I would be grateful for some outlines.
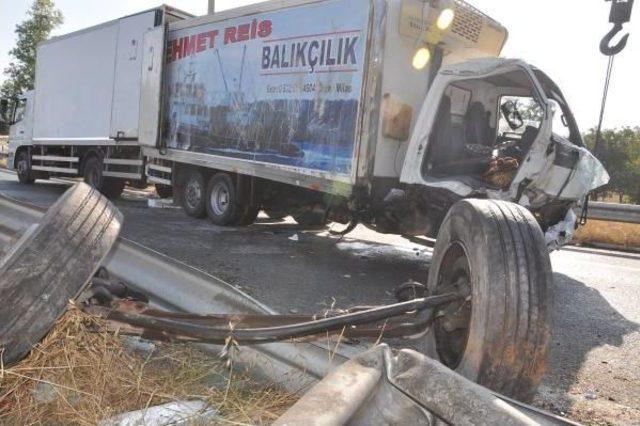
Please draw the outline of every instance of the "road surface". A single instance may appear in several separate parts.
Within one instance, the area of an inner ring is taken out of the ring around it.
[[[409,279],[425,283],[431,251],[399,237],[384,236],[360,227],[345,239],[329,237],[325,231],[302,231],[292,222],[271,223],[265,218],[249,228],[222,228],[203,220],[190,219],[178,209],[147,208],[148,192],[127,190],[125,197],[115,202],[125,216],[123,236],[217,276],[283,313],[313,313],[333,304],[337,307],[393,302],[393,288]],[[546,375],[535,401],[537,405],[588,423],[640,424],[640,280],[640,255],[585,248],[569,248],[551,255],[554,270],[556,307],[554,318],[554,338]],[[69,185],[63,181],[38,182],[31,186],[20,186],[13,174],[0,170],[0,193],[43,206],[50,205]]]

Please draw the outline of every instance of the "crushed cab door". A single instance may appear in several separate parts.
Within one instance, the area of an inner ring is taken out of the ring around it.
[[[142,47],[143,63],[141,77],[140,105],[139,124],[139,141],[142,146],[153,147],[158,146],[160,135],[162,116],[162,78],[164,62],[164,55],[165,35],[166,31],[164,26],[160,26],[146,32],[143,38],[143,49]]]

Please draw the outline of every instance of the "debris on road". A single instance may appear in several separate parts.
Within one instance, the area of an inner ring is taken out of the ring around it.
[[[119,415],[107,420],[100,422],[98,426],[127,426],[150,425],[160,426],[179,425],[186,425],[199,422],[214,422],[217,416],[217,412],[205,403],[199,400],[194,400],[190,401],[180,401],[167,403],[159,406],[147,408]]]

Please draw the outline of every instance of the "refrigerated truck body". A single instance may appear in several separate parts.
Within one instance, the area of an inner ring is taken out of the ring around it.
[[[166,196],[169,192],[190,216],[207,217],[220,226],[241,226],[253,223],[261,209],[274,221],[291,214],[301,226],[322,225],[330,221],[344,224],[343,235],[360,223],[381,232],[413,237],[437,237],[426,287],[412,282],[399,289],[400,297],[457,293],[461,301],[441,311],[420,341],[424,351],[469,378],[513,397],[528,398],[542,378],[549,341],[553,281],[548,252],[569,242],[579,222],[572,208],[584,202],[589,192],[607,183],[609,175],[584,145],[573,114],[559,87],[543,72],[523,61],[498,58],[508,35],[502,25],[461,0],[275,0],[210,15],[150,26],[141,37],[135,61],[140,61],[139,82],[128,114],[114,103],[97,105],[95,113],[107,118],[92,133],[78,131],[89,127],[75,117],[45,118],[48,139],[60,138],[56,126],[68,129],[70,135],[102,137],[114,151],[123,146],[142,152],[146,178]],[[31,178],[55,161],[40,131],[38,102],[47,102],[51,111],[66,100],[40,99],[37,77],[35,92],[35,132],[26,148],[12,141],[19,176]],[[102,176],[111,177],[111,154],[101,154]],[[76,155],[65,168],[82,173],[82,155]],[[79,78],[75,92],[91,91]],[[92,109],[90,102],[62,107]],[[105,94],[103,102],[119,97]],[[117,86],[117,72],[110,81]]]
[[[48,40],[38,45],[34,89],[18,100],[15,122],[11,129],[9,167],[18,170],[22,182],[53,176],[84,176],[86,180],[113,196],[119,195],[126,181],[141,181],[143,177],[144,163],[138,142],[138,132],[143,36],[150,29],[164,26],[166,22],[191,16],[175,9],[163,6]]]

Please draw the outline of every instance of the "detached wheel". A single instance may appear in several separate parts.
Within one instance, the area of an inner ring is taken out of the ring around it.
[[[0,290],[3,302],[0,306],[0,348],[5,366],[19,361],[45,336],[58,318],[66,311],[69,301],[75,299],[98,269],[114,244],[120,231],[122,220],[122,214],[95,189],[81,183],[69,189],[47,212],[38,224],[28,230],[0,262]]]
[[[181,193],[182,196],[181,203],[185,212],[190,216],[196,218],[203,218],[206,216],[205,197],[206,189],[204,177],[200,171],[196,169],[191,169],[186,172],[183,182],[183,185]]]
[[[465,377],[502,394],[522,400],[531,399],[544,374],[550,337],[552,308],[552,272],[548,252],[541,229],[529,211],[516,204],[489,200],[465,200],[453,206],[441,226],[429,274],[428,289],[431,295],[455,292],[465,295],[467,300],[449,306],[437,312],[434,322],[427,335],[427,349],[430,354]]]
[[[17,175],[20,183],[25,184],[32,184],[36,182],[30,167],[30,161],[28,151],[24,150],[20,150],[22,151],[18,154],[16,163]]]

